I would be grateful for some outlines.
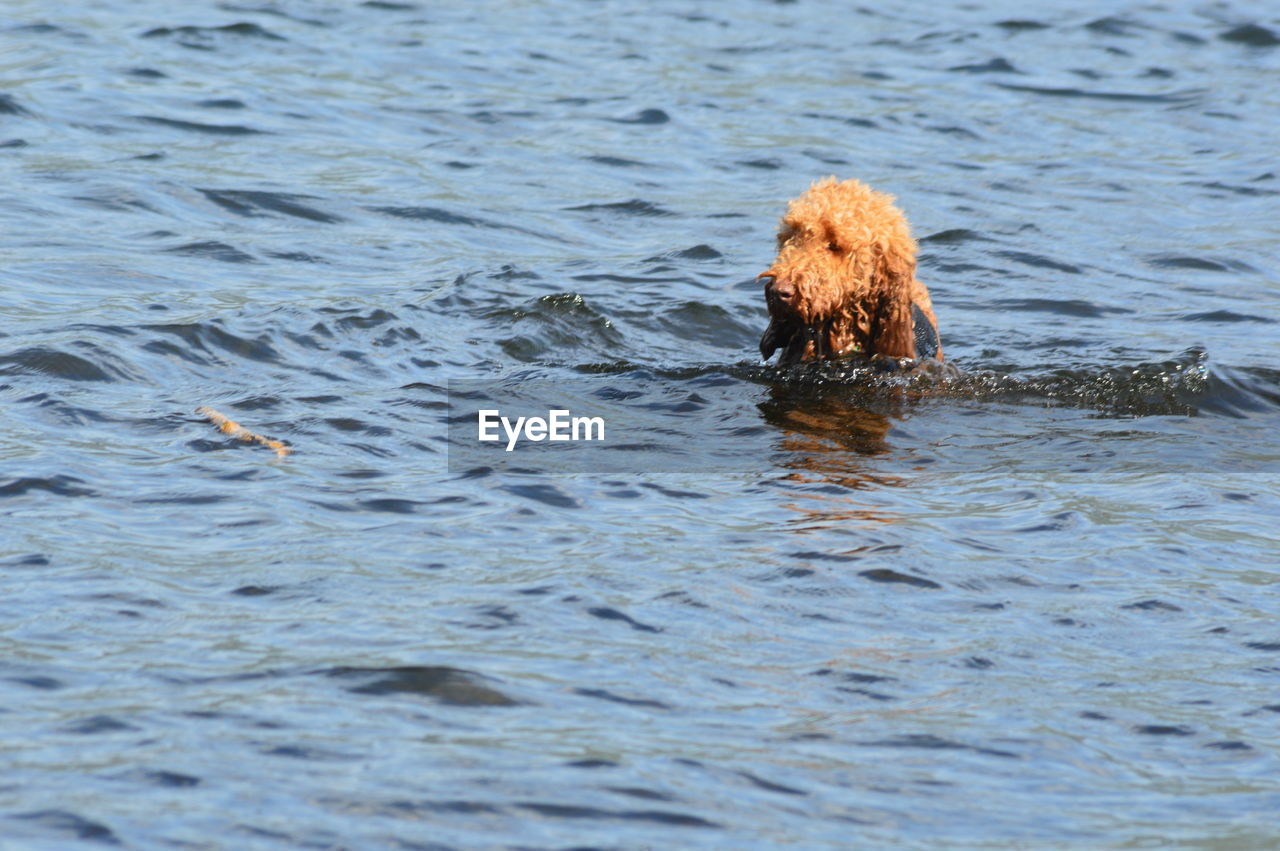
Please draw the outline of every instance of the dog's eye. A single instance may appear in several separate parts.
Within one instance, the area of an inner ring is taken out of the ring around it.
[[[840,246],[836,242],[832,241],[833,242],[828,242],[827,246],[828,250],[834,253],[840,253]]]

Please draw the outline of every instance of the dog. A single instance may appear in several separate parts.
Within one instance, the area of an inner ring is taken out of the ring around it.
[[[838,181],[832,176],[813,183],[808,191],[791,202],[780,223],[777,258],[761,276],[770,322],[760,341],[760,353],[766,361],[780,348],[780,366],[854,356],[944,360],[929,293],[915,275],[917,246],[904,215],[897,209],[892,196],[875,191],[857,180]]]

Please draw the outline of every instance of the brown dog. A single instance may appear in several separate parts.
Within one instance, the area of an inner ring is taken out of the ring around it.
[[[760,342],[761,354],[766,360],[780,347],[780,364],[831,359],[853,354],[944,360],[928,290],[915,276],[917,247],[904,216],[894,205],[892,196],[877,192],[855,180],[841,182],[828,178],[815,182],[805,194],[791,202],[780,224],[777,256],[770,268],[758,277],[765,280],[765,296],[771,321]]]

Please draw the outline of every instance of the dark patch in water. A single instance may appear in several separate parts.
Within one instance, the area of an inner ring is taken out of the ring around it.
[[[997,255],[1025,265],[1040,268],[1072,274],[1081,274],[1083,270],[1075,265],[1052,260],[1042,256],[1028,252],[1016,251],[999,251]]]
[[[559,241],[555,236],[513,225],[458,213],[440,207],[418,206],[377,206],[368,208],[369,210],[401,219],[502,230],[525,234],[553,241]]]
[[[679,259],[697,261],[703,261],[723,258],[723,254],[710,246],[705,244],[699,244],[682,250],[673,252],[667,256],[674,259]]]
[[[64,683],[52,677],[40,675],[35,675],[31,676],[17,676],[3,677],[4,680],[27,686],[38,690],[45,691],[57,690],[66,687]]]
[[[1226,309],[1182,315],[1177,318],[1182,321],[1234,323],[1247,322],[1266,324],[1273,324],[1278,320],[1268,317],[1237,313]]]
[[[1016,758],[1017,754],[1007,751],[983,747],[967,745],[930,734],[907,734],[876,741],[860,742],[862,746],[902,749],[947,750],[965,750],[980,754],[1005,758]]]
[[[948,71],[980,74],[985,73],[1021,73],[1010,63],[1002,57],[996,57],[984,63],[953,66]]]
[[[575,694],[630,706],[669,710],[671,707],[659,701],[640,698],[629,698],[620,696],[603,689],[590,689],[580,688],[575,690]]]
[[[1026,19],[1010,19],[997,22],[996,26],[1012,32],[1020,32],[1040,30],[1050,28],[1050,25],[1037,21]]]
[[[352,693],[377,696],[404,694],[427,696],[451,705],[476,707],[485,706],[513,706],[519,703],[483,681],[488,679],[473,672],[445,666],[400,666],[387,668],[337,667],[324,672],[326,676],[347,680],[359,681],[358,685],[347,687]]]
[[[77,355],[41,346],[36,346],[0,356],[0,375],[11,374],[38,374],[65,380],[81,382],[112,382],[120,376],[111,374],[104,366]]]
[[[593,155],[584,158],[588,161],[612,167],[626,168],[647,166],[647,164],[637,160],[614,156],[604,155]]]
[[[593,807],[529,802],[517,804],[519,808],[530,811],[547,818],[562,819],[615,820],[648,822],[665,826],[719,828],[718,824],[693,816],[662,811],[637,811],[607,810]]]
[[[29,111],[22,107],[12,95],[5,93],[0,93],[0,114],[17,115],[30,115]]]
[[[764,779],[756,775],[746,771],[737,771],[738,775],[749,782],[754,786],[763,790],[776,793],[795,796],[807,796],[808,793],[794,787],[788,786]]]
[[[657,205],[640,199],[634,199],[624,202],[601,204],[590,204],[564,208],[568,211],[579,212],[601,212],[634,216],[651,217],[664,217],[674,215]]]
[[[247,217],[257,215],[258,211],[265,210],[307,220],[324,223],[334,223],[342,221],[340,217],[317,210],[300,202],[300,200],[313,200],[313,196],[250,190],[227,190],[197,189],[200,193],[213,202],[232,213]]]
[[[987,237],[972,230],[961,228],[955,228],[934,233],[919,240],[921,244],[959,245],[971,242],[985,242],[992,241]]]
[[[456,225],[494,227],[493,224],[484,220],[452,212],[443,208],[418,206],[406,207],[385,206],[368,208],[373,211],[405,219],[436,222],[445,224]]]
[[[567,495],[551,484],[521,484],[504,486],[503,489],[515,495],[529,499],[554,508],[573,509],[578,509],[582,507],[578,501]]]
[[[103,714],[92,716],[70,724],[63,728],[67,732],[79,735],[93,735],[109,733],[134,731],[138,728],[111,716]]]
[[[217,136],[241,136],[261,134],[267,132],[243,125],[217,125],[173,119],[158,116],[140,115],[135,118],[140,121],[181,130]]]
[[[146,782],[162,788],[190,788],[200,785],[201,779],[192,775],[163,770],[149,770],[141,773],[141,778]]]
[[[1194,731],[1184,726],[1170,725],[1151,724],[1149,725],[1139,725],[1134,727],[1134,731],[1142,735],[1161,736],[1176,736],[1181,737],[1194,735]]]
[[[1042,312],[1063,316],[1083,318],[1101,318],[1109,314],[1130,314],[1135,311],[1124,308],[1099,306],[1083,300],[1061,300],[1038,298],[1021,298],[1017,299],[1000,299],[993,302],[1003,309]]]
[[[1090,91],[1068,87],[1049,87],[1004,83],[992,83],[997,87],[1009,90],[1062,98],[1073,98],[1126,103],[1163,104],[1177,106],[1184,106],[1192,104],[1202,96],[1202,92],[1197,91],[1162,94],[1145,94],[1139,93]]]
[[[238,22],[216,27],[188,26],[154,28],[141,34],[142,38],[176,37],[182,46],[207,48],[208,43],[218,36],[226,35],[275,41],[288,41],[285,38],[251,22]]]
[[[225,243],[213,240],[189,243],[164,250],[170,253],[201,257],[229,263],[242,263],[246,264],[259,262],[253,256]]]
[[[1274,47],[1280,44],[1280,36],[1270,29],[1261,25],[1250,23],[1233,28],[1219,35],[1221,40],[1253,47]]]
[[[1164,602],[1157,599],[1150,599],[1122,606],[1121,609],[1132,610],[1151,611],[1182,612],[1183,609],[1176,605]]]
[[[1084,28],[1090,32],[1102,35],[1131,37],[1135,34],[1131,30],[1138,29],[1139,25],[1132,21],[1121,18],[1111,17],[1103,17],[1087,23]]]
[[[888,568],[879,568],[860,572],[859,575],[865,578],[878,583],[903,584],[926,589],[939,589],[943,587],[938,583],[922,577],[906,574]]]
[[[11,479],[0,487],[0,497],[19,497],[34,490],[44,490],[59,497],[96,497],[97,492],[87,488],[80,488],[84,481],[74,476],[57,475],[48,477],[36,476],[28,476],[21,479]]]
[[[230,333],[217,321],[186,324],[157,324],[140,326],[146,330],[175,337],[186,345],[178,349],[162,349],[169,352],[180,353],[185,357],[202,364],[210,362],[195,356],[192,350],[211,352],[219,350],[235,356],[262,363],[276,363],[280,361],[280,354],[264,335],[254,339]]]
[[[119,839],[110,828],[103,824],[89,819],[71,811],[56,809],[50,809],[12,815],[13,818],[34,823],[59,833],[65,834],[80,840],[89,840],[111,845],[121,844]]]
[[[651,633],[661,633],[662,629],[639,622],[627,615],[614,609],[606,607],[592,607],[587,610],[591,616],[604,620],[620,621],[627,624],[634,630]]]
[[[1148,261],[1152,266],[1160,268],[1189,269],[1220,272],[1241,271],[1253,271],[1252,267],[1239,261],[1229,260],[1218,260],[1201,257],[1175,256],[1161,256],[1152,258]]]
[[[1219,181],[1209,181],[1193,184],[1205,188],[1240,196],[1249,197],[1272,197],[1280,195],[1280,190],[1262,188],[1253,186],[1242,186],[1226,184]]]
[[[266,596],[275,593],[280,589],[277,587],[267,587],[256,585],[247,585],[234,589],[231,593],[238,596],[253,597]]]
[[[668,123],[671,119],[667,113],[661,109],[649,108],[629,116],[618,118],[608,119],[617,123],[628,124],[657,125]]]

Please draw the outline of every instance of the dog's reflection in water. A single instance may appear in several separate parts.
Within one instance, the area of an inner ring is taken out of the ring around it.
[[[780,437],[776,444],[778,465],[790,471],[784,480],[799,486],[794,490],[799,500],[786,506],[805,516],[805,524],[847,520],[893,522],[897,512],[878,507],[873,493],[887,487],[900,487],[909,484],[902,476],[881,471],[876,459],[893,452],[887,438],[894,419],[908,414],[910,400],[875,398],[854,388],[823,388],[774,386],[758,407],[765,421],[779,430]]]

